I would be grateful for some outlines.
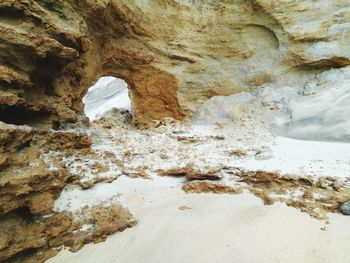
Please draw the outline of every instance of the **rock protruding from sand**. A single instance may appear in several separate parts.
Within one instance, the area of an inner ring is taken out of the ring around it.
[[[339,209],[342,214],[346,215],[350,215],[350,201],[346,201],[348,202],[344,202],[340,207],[340,209]]]
[[[221,183],[212,182],[207,180],[199,181],[200,180],[195,180],[184,185],[182,189],[187,193],[207,193],[228,194],[239,194],[243,192],[242,188],[237,188]]]

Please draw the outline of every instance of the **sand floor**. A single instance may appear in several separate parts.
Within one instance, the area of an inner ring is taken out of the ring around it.
[[[103,243],[87,245],[75,254],[64,249],[58,256],[49,260],[50,263],[66,263],[75,262],[94,263],[98,262],[105,263],[150,263],[231,262],[284,262],[305,262],[312,263],[327,262],[348,263],[350,259],[350,238],[349,217],[338,214],[330,214],[329,222],[317,220],[298,210],[280,203],[269,206],[264,206],[261,200],[248,193],[238,195],[192,194],[185,194],[181,189],[182,179],[176,178],[157,178],[150,180],[122,177],[111,184],[103,184],[108,188],[121,194],[119,200],[128,207],[138,220],[138,224],[134,227],[123,232],[112,235]],[[90,189],[87,195],[99,190]],[[181,210],[182,205],[191,209]]]

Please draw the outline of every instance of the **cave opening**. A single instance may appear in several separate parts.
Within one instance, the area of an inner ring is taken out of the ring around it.
[[[113,109],[116,109],[120,111],[126,111],[132,113],[132,107],[131,100],[129,96],[129,86],[123,79],[110,76],[104,76],[99,79],[94,85],[89,88],[87,93],[83,99],[85,115],[92,121],[101,117],[107,112]]]

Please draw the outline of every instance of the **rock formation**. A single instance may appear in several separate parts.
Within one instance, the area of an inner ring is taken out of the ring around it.
[[[266,84],[273,86],[297,83],[301,86],[322,70],[350,65],[350,48],[348,44],[350,31],[350,8],[347,0],[320,1],[290,0],[281,1],[261,0],[240,1],[184,0],[2,0],[0,4],[0,219],[10,223],[1,222],[1,227],[11,227],[11,220],[23,220],[51,212],[55,200],[68,182],[73,179],[64,167],[52,170],[42,157],[42,152],[52,150],[69,151],[73,149],[84,152],[89,152],[90,141],[87,135],[59,130],[72,125],[85,125],[82,99],[90,86],[103,76],[120,77],[128,83],[136,124],[143,128],[151,125],[153,120],[169,117],[181,120],[187,120],[202,102],[215,95],[228,95],[242,91],[250,91]],[[0,259],[6,259],[46,245],[21,246],[15,250],[8,246],[10,241],[0,236]],[[18,234],[27,235],[25,231]],[[73,231],[68,227],[65,231]]]
[[[201,181],[199,180],[195,180],[188,183],[183,186],[183,190],[188,193],[206,193],[227,194],[239,194],[243,192],[244,191],[240,188],[236,188],[231,186],[226,185],[223,183],[217,183],[206,180]]]
[[[107,235],[120,231],[133,226],[135,222],[128,210],[118,205],[114,205],[110,207],[95,207],[92,209],[84,209],[76,215],[69,212],[58,213],[48,218],[44,219],[35,218],[31,220],[22,216],[18,216],[10,214],[4,217],[0,221],[0,228],[1,232],[0,241],[0,261],[10,260],[8,262],[42,262],[58,253],[59,249],[62,245],[69,247],[71,251],[77,251],[86,243],[93,242],[97,243],[106,239]]]
[[[184,167],[165,170],[158,170],[158,174],[162,176],[186,176],[188,179],[193,180],[218,180],[222,179],[222,175],[221,177],[220,172],[222,169],[222,167],[216,167],[205,170],[202,170],[192,164],[189,164]]]
[[[102,76],[109,75],[124,79],[130,88],[136,120],[140,124],[164,117],[185,118],[202,101],[214,95],[227,95],[240,91],[253,89],[267,83],[287,83],[299,82],[306,76],[325,68],[350,65],[350,52],[347,42],[349,34],[349,6],[345,0],[315,2],[311,1],[272,1],[262,0],[240,1],[195,1],[173,0],[119,1],[100,0],[96,1],[70,1],[30,0],[16,1],[6,0],[0,4],[1,16],[0,26],[1,38],[0,68],[1,90],[1,120],[16,124],[29,124],[36,121],[47,122],[59,127],[67,122],[74,122],[82,111],[82,98],[88,87]]]

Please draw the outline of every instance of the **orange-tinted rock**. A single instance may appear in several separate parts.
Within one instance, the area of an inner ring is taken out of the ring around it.
[[[321,177],[317,179],[310,177],[303,177],[287,175],[283,175],[278,173],[262,171],[247,171],[236,169],[233,173],[239,178],[238,182],[244,182],[248,184],[248,189],[255,195],[263,200],[265,205],[270,205],[276,202],[283,202],[290,206],[296,207],[302,211],[307,213],[316,218],[321,219],[327,219],[327,212],[333,212],[338,210],[340,204],[344,202],[350,198],[350,189],[347,187],[340,187],[341,184],[334,178],[330,177]]]
[[[189,179],[194,180],[220,180],[222,177],[220,173],[222,169],[222,167],[200,168],[199,168],[192,164],[188,164],[187,166],[183,167],[177,167],[171,168],[166,170],[160,169],[157,171],[159,175],[164,176],[185,176]]]
[[[59,127],[68,122],[75,122],[83,111],[82,98],[90,85],[103,76],[110,75],[124,79],[129,85],[136,121],[142,127],[146,127],[155,120],[167,117],[183,120],[204,100],[217,95],[226,95],[256,88],[262,85],[284,81],[299,82],[306,69],[318,70],[324,68],[345,66],[350,64],[348,41],[349,28],[345,27],[348,7],[343,0],[332,2],[332,8],[307,1],[272,2],[264,0],[205,3],[179,0],[153,0],[152,4],[119,0],[106,1],[68,0],[63,2],[51,1],[40,2],[3,0],[0,6],[0,43],[0,102],[3,112],[14,112],[29,117],[23,122],[34,123],[45,123]]]
[[[183,190],[187,193],[206,193],[227,194],[238,194],[243,192],[243,190],[239,187],[236,188],[231,186],[226,185],[223,183],[219,183],[206,180],[202,180],[198,181],[199,180],[195,180],[188,183],[183,186]]]
[[[37,219],[25,217],[19,213],[12,213],[0,219],[0,261],[9,260],[20,262],[43,262],[50,257],[54,256],[63,245],[70,248],[73,251],[77,251],[86,243],[103,241],[109,235],[118,231],[122,231],[127,228],[134,226],[136,222],[128,210],[119,205],[112,205],[108,207],[101,207],[85,208],[76,215],[68,212],[57,213],[46,219],[38,218]],[[89,227],[84,229],[84,225],[89,225]]]

